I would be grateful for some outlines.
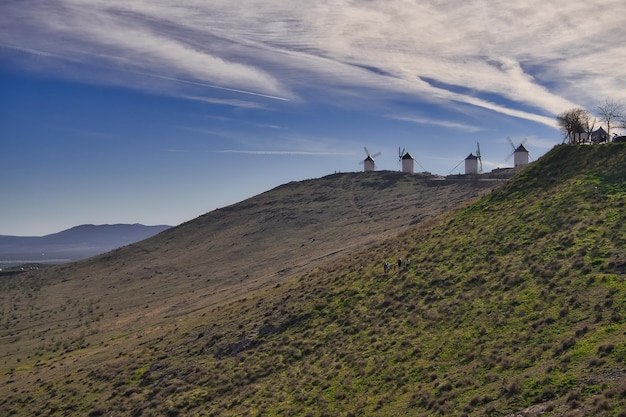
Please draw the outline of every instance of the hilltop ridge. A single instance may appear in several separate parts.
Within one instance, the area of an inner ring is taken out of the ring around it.
[[[146,310],[171,318],[156,325],[118,327],[116,339],[100,338],[108,323],[123,326],[95,308],[112,304],[93,300],[94,315],[84,314],[89,325],[78,329],[98,328],[101,333],[87,334],[60,352],[40,343],[29,358],[8,373],[16,390],[6,396],[0,408],[26,414],[47,400],[58,414],[187,415],[390,415],[518,415],[619,416],[626,407],[626,349],[623,342],[626,327],[626,234],[624,210],[626,206],[626,145],[612,144],[601,146],[558,146],[501,187],[484,189],[485,195],[470,204],[457,205],[439,216],[419,219],[400,210],[392,219],[386,218],[395,200],[383,193],[394,191],[396,198],[405,178],[360,177],[366,197],[379,196],[375,204],[365,197],[357,207],[388,222],[353,221],[327,237],[337,246],[351,238],[347,231],[359,226],[377,231],[339,253],[285,272],[285,278],[254,290],[250,283],[240,282],[244,289],[221,303],[209,303],[172,315],[175,310],[156,306],[145,296]],[[128,262],[135,254],[165,248],[174,238],[170,229],[155,240],[82,263],[33,276],[59,280],[64,273],[73,283],[94,284],[77,278],[88,272],[105,276],[116,270],[106,262]],[[336,200],[319,200],[303,218],[260,198],[251,206],[272,208],[262,217],[310,227],[305,236],[318,225],[313,215]],[[142,277],[140,265],[128,266],[117,283]],[[412,262],[385,274],[382,261],[394,262],[399,256]],[[216,214],[224,223],[235,227],[242,219],[227,216],[232,207]],[[190,245],[196,238],[193,221],[181,228]],[[288,248],[290,234],[276,230],[273,236]],[[289,191],[285,196],[297,195],[299,184],[287,184],[278,191]],[[150,275],[141,282],[160,282]],[[71,382],[62,382],[63,374],[71,375]],[[17,381],[33,381],[32,388]],[[262,248],[270,241],[259,238]],[[175,249],[170,259],[180,259]],[[286,197],[291,209],[296,202]]]

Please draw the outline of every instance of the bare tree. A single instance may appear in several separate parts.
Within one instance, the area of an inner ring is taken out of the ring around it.
[[[592,133],[595,129],[595,125],[597,121],[598,120],[594,117],[589,116],[589,117],[585,126],[586,138],[586,140],[591,140]]]
[[[605,122],[607,127],[607,135],[610,139],[611,127],[611,123],[614,123],[624,119],[625,115],[624,111],[624,107],[619,102],[606,98],[604,103],[597,106],[598,112],[598,116],[601,120]]]
[[[591,117],[588,112],[581,108],[573,108],[562,113],[557,116],[557,121],[561,130],[564,134],[564,142],[566,141],[571,144],[581,143],[583,140],[580,136],[588,131]]]

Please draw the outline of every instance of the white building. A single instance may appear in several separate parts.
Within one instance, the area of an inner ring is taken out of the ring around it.
[[[466,175],[471,174],[478,174],[478,157],[470,153],[470,154],[465,160],[465,173]]]
[[[374,159],[369,155],[368,155],[363,162],[364,170],[364,172],[373,171],[375,170],[375,166]]]
[[[524,144],[521,144],[515,149],[514,154],[514,167],[527,164],[529,163],[529,153],[527,149],[522,145]]]
[[[414,158],[409,154],[411,153],[407,152],[402,156],[402,172],[405,173],[414,173]]]

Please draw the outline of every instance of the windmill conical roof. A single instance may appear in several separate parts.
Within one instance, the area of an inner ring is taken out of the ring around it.
[[[470,153],[468,157],[465,159],[468,160],[478,159],[478,157],[474,155],[472,154],[474,153]]]
[[[403,160],[412,160],[414,159],[410,154],[409,152],[406,152],[402,157]]]
[[[515,153],[521,152],[525,152],[528,153],[528,150],[522,145],[524,144],[520,144],[516,150],[515,148]]]

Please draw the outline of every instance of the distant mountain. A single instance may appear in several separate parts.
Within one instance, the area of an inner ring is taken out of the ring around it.
[[[167,225],[147,226],[139,224],[117,224],[113,225],[81,225],[60,232],[39,237],[28,237],[0,235],[0,263],[5,266],[29,262],[59,263],[83,259],[149,238],[171,227]]]

